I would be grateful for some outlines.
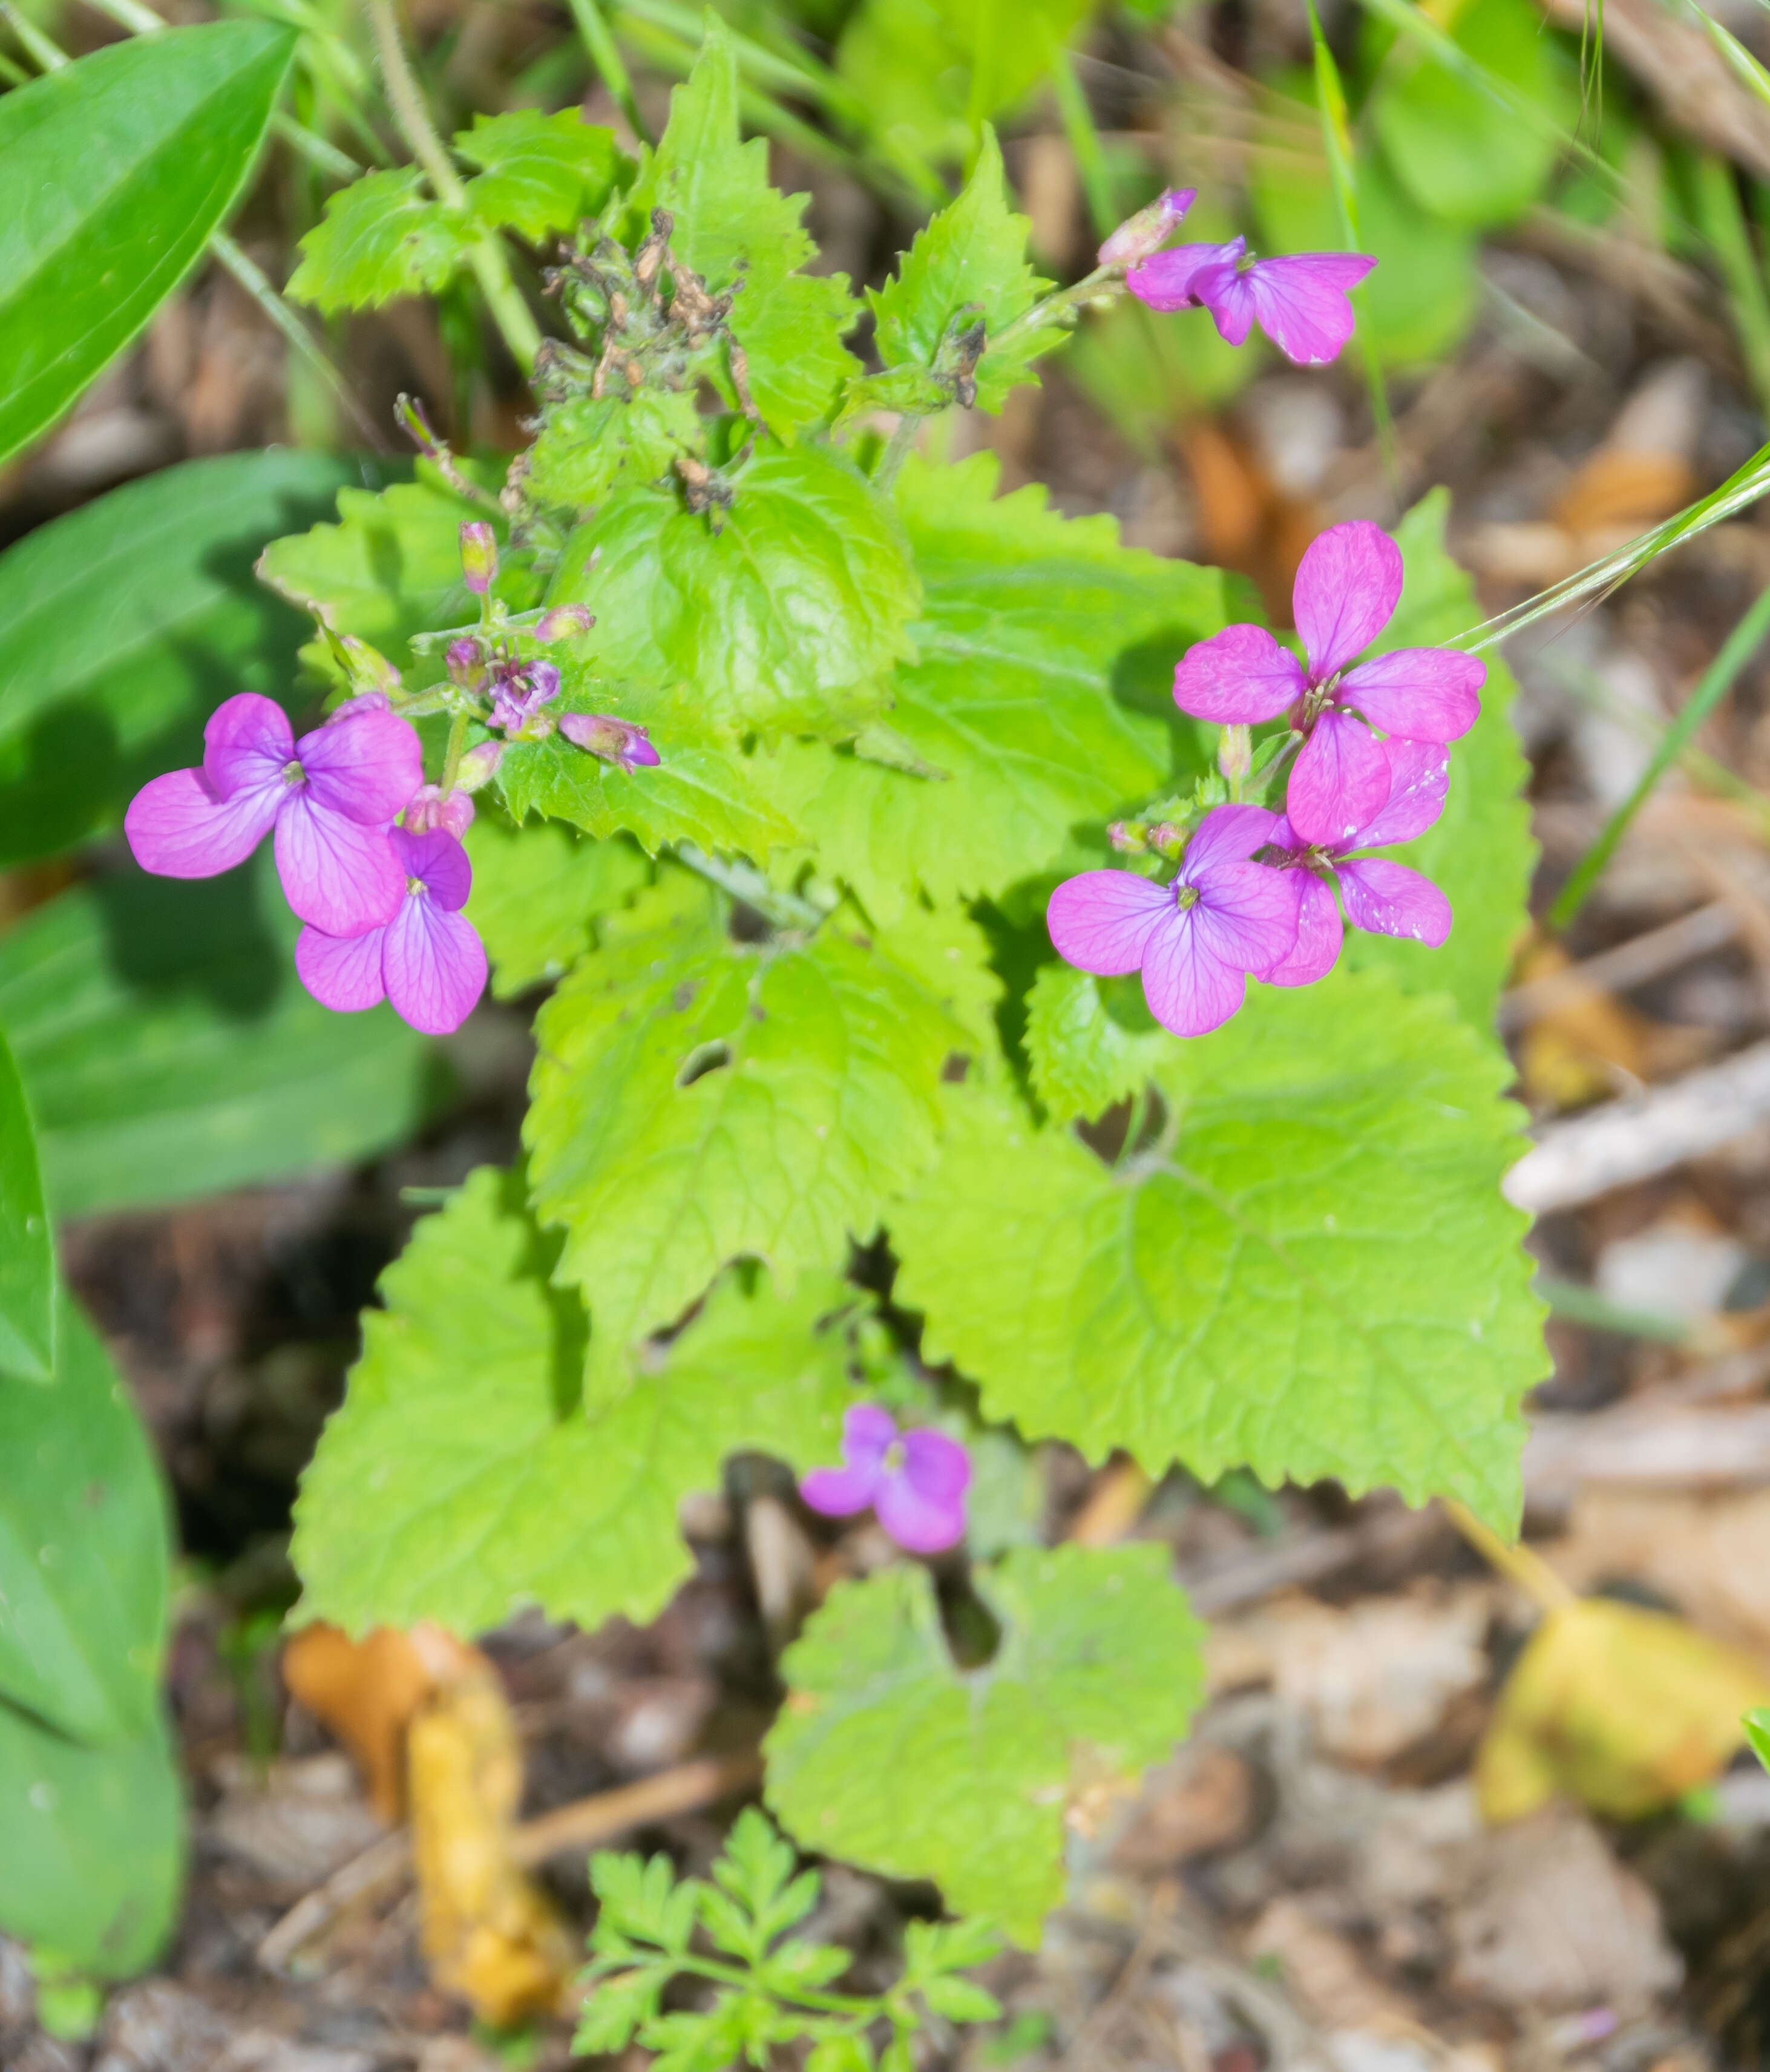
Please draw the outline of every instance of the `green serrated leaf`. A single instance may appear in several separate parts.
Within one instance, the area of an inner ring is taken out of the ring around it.
[[[536,440],[523,459],[524,486],[537,503],[582,512],[598,504],[618,487],[655,484],[668,474],[676,456],[697,447],[700,424],[696,396],[689,391],[643,389],[630,398],[577,398],[547,413]]]
[[[616,679],[674,686],[702,732],[850,734],[885,704],[885,673],[911,649],[906,627],[919,601],[919,589],[895,514],[848,459],[831,449],[804,446],[790,451],[764,449],[730,477],[731,503],[700,515],[687,510],[675,495],[636,487],[622,489],[569,538],[550,600],[586,603],[598,616],[595,639],[598,667]]]
[[[580,840],[563,826],[546,824],[521,830],[483,813],[470,829],[466,843],[473,869],[473,883],[466,914],[486,944],[492,967],[492,991],[498,998],[511,998],[542,982],[556,979],[586,950],[595,918],[623,906],[650,879],[651,873],[638,850],[621,838],[604,841]]]
[[[931,1579],[920,1566],[895,1566],[835,1587],[782,1661],[790,1695],[765,1743],[769,1804],[803,1847],[841,1856],[887,1877],[933,1878],[951,1906],[998,1922],[1017,1942],[1035,1944],[1043,1917],[1063,1896],[1064,1797],[1107,1767],[1132,1773],[1167,1757],[1202,1694],[1201,1630],[1167,1574],[1168,1550],[1148,1543],[1111,1549],[1017,1549],[975,1580],[1004,1630],[995,1658],[981,1670],[959,1672],[947,1650]]]
[[[979,2022],[999,2019],[1003,2011],[1000,2002],[989,1992],[970,1980],[949,1976],[931,1978],[922,1989],[929,2006],[937,2013],[955,2022]]]
[[[237,199],[258,151],[295,43],[290,31],[265,23],[232,20],[121,41],[0,96],[0,152],[13,204],[0,213],[0,461],[51,426],[140,330],[195,263]]]
[[[670,1955],[680,1955],[688,1947],[694,1929],[702,1886],[694,1879],[678,1881],[671,1861],[662,1854],[647,1860],[634,1853],[597,1852],[589,1861],[590,1881],[600,1908],[592,1936],[592,1949],[601,1952],[610,1938],[651,1943]]]
[[[1121,1445],[1157,1474],[1177,1458],[1205,1481],[1244,1463],[1268,1484],[1336,1477],[1353,1493],[1393,1485],[1411,1503],[1452,1494],[1504,1532],[1515,1528],[1520,1506],[1521,1396],[1547,1371],[1530,1264],[1519,1243],[1527,1220],[1501,1198],[1499,1179],[1522,1148],[1517,1109],[1498,1098],[1510,1068],[1497,1048],[1453,1019],[1447,1001],[1407,999],[1385,974],[1338,972],[1306,991],[1255,988],[1237,1018],[1214,1035],[1170,1046],[1156,1079],[1170,1113],[1160,1152],[1115,1173],[1065,1131],[1038,1131],[1002,1096],[960,1088],[951,1098],[944,1154],[923,1186],[893,1215],[893,1240],[902,1262],[894,1298],[926,1312],[928,1357],[951,1359],[982,1384],[986,1415],[1014,1421],[1026,1437],[1062,1436],[1094,1460]]]
[[[397,298],[434,293],[445,286],[464,264],[474,236],[472,227],[457,212],[430,197],[424,177],[415,166],[371,171],[328,197],[322,220],[299,240],[300,261],[288,284],[287,294],[330,314],[351,309],[376,307]]]
[[[1000,150],[993,130],[986,127],[975,166],[959,199],[932,218],[901,261],[898,272],[883,289],[869,292],[877,322],[876,347],[887,372],[906,364],[933,374],[940,370],[941,348],[953,329],[980,323],[991,341],[1027,311],[1050,284],[1036,275],[1025,258],[1029,221],[1009,208]],[[987,347],[975,371],[977,405],[986,410],[999,410],[1012,388],[1032,379],[1031,362],[1062,341],[1065,332],[1049,325],[1025,332],[1007,343]]]
[[[574,2053],[588,2054],[618,2054],[626,2047],[642,2024],[655,2018],[664,1975],[649,1971],[638,1971],[602,1977],[589,1985],[572,2042]]]
[[[1451,901],[1454,918],[1452,935],[1442,949],[1349,930],[1342,960],[1353,969],[1386,968],[1408,992],[1448,990],[1469,1022],[1490,1029],[1517,944],[1529,924],[1528,894],[1537,853],[1525,791],[1530,770],[1509,715],[1517,681],[1496,651],[1489,652],[1480,716],[1473,730],[1451,750],[1451,783],[1444,813],[1425,836],[1390,852],[1438,882]],[[1441,643],[1464,631],[1481,616],[1472,582],[1444,547],[1448,495],[1440,488],[1418,504],[1394,530],[1407,573],[1398,610],[1375,646],[1379,650]]]
[[[881,762],[795,744],[778,755],[776,793],[787,814],[815,840],[819,866],[848,879],[877,919],[893,919],[916,882],[938,902],[994,893],[1057,864],[1078,824],[1096,823],[1209,767],[1197,730],[1172,704],[1172,668],[1183,650],[1239,615],[1234,578],[1123,547],[1110,517],[1067,520],[1049,510],[1041,487],[995,499],[998,462],[982,453],[952,468],[910,462],[900,480],[900,504],[925,591],[922,615],[910,629],[918,654],[892,678],[891,730],[934,775],[921,776]]]
[[[40,1383],[50,1381],[55,1371],[55,1244],[43,1193],[35,1129],[14,1059],[0,1030],[0,1384],[10,1377]]]
[[[655,1616],[693,1564],[676,1522],[684,1495],[716,1485],[725,1454],[746,1446],[804,1465],[832,1455],[848,1391],[843,1332],[823,1322],[860,1299],[830,1275],[807,1275],[791,1298],[721,1281],[688,1329],[628,1376],[625,1391],[579,1408],[584,1326],[574,1297],[548,1285],[540,1240],[511,1176],[482,1168],[438,1214],[424,1220],[382,1283],[385,1309],[364,1314],[364,1353],[351,1375],[345,1404],[328,1422],[298,1499],[293,1557],[303,1582],[302,1616],[332,1620],[351,1631],[430,1619],[465,1635],[490,1629],[528,1603],[591,1629],[617,1614],[643,1624]]]
[[[905,1926],[906,1983],[915,1984],[931,1977],[979,1966],[1000,1953],[1000,1936],[992,1924],[982,1919],[967,1918],[948,1922],[910,1922]]]
[[[483,170],[466,183],[467,210],[473,220],[485,228],[511,228],[533,243],[551,233],[572,231],[581,220],[599,214],[629,167],[607,126],[585,123],[577,107],[549,114],[529,108],[495,115],[477,114],[470,130],[457,134],[454,144],[459,156]]]
[[[1141,1089],[1168,1050],[1172,1039],[1154,1024],[1145,1007],[1130,1028],[1110,1013],[1098,979],[1060,962],[1041,968],[1029,994],[1025,1041],[1034,1092],[1054,1121],[1097,1118],[1109,1107]]]
[[[788,1285],[802,1271],[840,1264],[849,1238],[870,1234],[885,1206],[932,1158],[941,1069],[950,1053],[968,1047],[965,1032],[881,938],[872,948],[828,922],[809,943],[755,952],[728,939],[711,894],[692,886],[660,887],[604,926],[601,947],[580,964],[542,1009],[526,1137],[536,1214],[566,1233],[558,1273],[582,1288],[593,1314],[592,1372],[618,1370],[630,1346],[680,1314],[729,1259],[747,1254],[763,1258]]]

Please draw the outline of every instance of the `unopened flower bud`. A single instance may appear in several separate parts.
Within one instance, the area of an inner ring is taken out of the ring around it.
[[[491,526],[485,521],[463,522],[459,529],[460,549],[464,580],[469,590],[476,595],[486,595],[497,572],[498,557],[495,538]]]
[[[595,616],[585,606],[574,604],[556,606],[546,611],[534,627],[534,638],[544,643],[586,634],[596,623]]]
[[[560,721],[561,731],[577,746],[630,772],[638,767],[658,767],[661,758],[644,729],[609,715],[593,715],[574,713],[564,715]]]
[[[1147,846],[1141,830],[1133,824],[1121,820],[1108,824],[1106,831],[1109,842],[1114,849],[1121,853],[1133,854],[1144,853]]]
[[[1228,723],[1223,726],[1218,755],[1218,767],[1222,776],[1233,787],[1246,779],[1250,771],[1252,761],[1251,734],[1246,724]]]
[[[458,788],[444,793],[438,786],[426,784],[413,795],[405,812],[404,824],[409,832],[424,833],[439,828],[461,840],[475,817],[472,800]]]
[[[483,788],[497,771],[506,745],[503,742],[488,739],[467,750],[461,759],[457,772],[457,791],[468,794]]]
[[[1132,265],[1154,255],[1161,248],[1195,199],[1196,189],[1168,190],[1117,227],[1099,248],[1098,260],[1102,265]]]
[[[1159,854],[1171,860],[1178,857],[1184,851],[1188,837],[1186,829],[1170,823],[1163,822],[1154,824],[1148,829],[1147,846]]]
[[[450,680],[464,687],[476,687],[481,675],[483,660],[479,643],[470,636],[462,636],[450,642],[446,652],[446,664]]]

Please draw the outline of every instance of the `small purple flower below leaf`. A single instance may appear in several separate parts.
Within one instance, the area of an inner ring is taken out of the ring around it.
[[[387,999],[402,1018],[424,1034],[450,1034],[464,1022],[483,992],[487,973],[487,956],[478,934],[461,912],[471,886],[471,865],[458,840],[441,827],[421,833],[395,828],[388,837],[405,874],[404,896],[389,923],[350,938],[336,936],[308,926],[297,941],[295,959],[298,974],[313,996],[335,1012],[361,1012]]]
[[[1297,939],[1299,875],[1252,861],[1256,852],[1275,840],[1283,816],[1252,805],[1225,805],[1209,812],[1190,838],[1175,879],[1165,886],[1129,871],[1103,870],[1086,873],[1058,886],[1048,906],[1048,931],[1060,955],[1077,968],[1104,976],[1141,970],[1145,1000],[1156,1020],[1176,1036],[1202,1035],[1227,1021],[1243,1003],[1247,976],[1260,976],[1292,953]]]
[[[1318,365],[1336,360],[1351,335],[1355,321],[1349,296],[1377,262],[1365,256],[1345,253],[1309,253],[1261,259],[1246,263],[1246,240],[1238,236],[1222,243],[1185,245],[1153,253],[1131,268],[1126,278],[1130,289],[1148,306],[1163,312],[1199,306],[1208,308],[1221,335],[1231,345],[1241,345],[1255,323],[1296,364]]]
[[[914,1554],[936,1554],[957,1544],[966,1531],[966,1498],[972,1470],[963,1445],[933,1428],[914,1428],[901,1433],[891,1415],[876,1404],[853,1404],[844,1416],[841,1468],[815,1470],[801,1479],[800,1493],[809,1507],[825,1515],[848,1516],[872,1507],[881,1527],[899,1546]]]
[[[213,876],[242,861],[273,828],[277,869],[290,906],[302,920],[339,936],[352,935],[388,922],[398,909],[405,878],[388,842],[387,828],[422,781],[420,744],[411,724],[372,698],[355,701],[298,742],[281,707],[257,694],[244,692],[224,701],[207,722],[203,764],[157,777],[137,794],[125,814],[125,832],[138,863],[153,873],[184,879]]]
[[[611,716],[574,713],[565,714],[559,722],[561,731],[576,746],[630,772],[639,767],[657,767],[662,759],[644,728]]]

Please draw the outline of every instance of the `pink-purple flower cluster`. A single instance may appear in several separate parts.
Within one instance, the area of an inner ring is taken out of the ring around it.
[[[1418,837],[1439,818],[1448,786],[1448,745],[1474,725],[1485,671],[1479,660],[1453,649],[1403,648],[1357,664],[1355,658],[1387,625],[1399,600],[1403,573],[1399,549],[1376,525],[1361,521],[1330,528],[1304,554],[1292,602],[1306,666],[1262,628],[1238,624],[1189,650],[1175,670],[1175,701],[1188,714],[1241,728],[1288,714],[1294,750],[1283,812],[1251,804],[1221,804],[1206,813],[1185,845],[1177,875],[1165,885],[1127,870],[1090,871],[1059,886],[1048,907],[1048,927],[1058,953],[1077,968],[1104,976],[1140,972],[1151,1013],[1176,1035],[1196,1036],[1221,1026],[1242,1005],[1248,978],[1287,986],[1312,983],[1333,969],[1342,943],[1341,909],[1353,927],[1439,947],[1450,933],[1452,910],[1442,891],[1416,870],[1365,851]]]

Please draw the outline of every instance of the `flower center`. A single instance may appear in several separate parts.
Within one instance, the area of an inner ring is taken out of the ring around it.
[[[416,877],[409,877],[407,888],[409,897],[415,897],[421,895],[426,892],[427,887],[424,881]]]
[[[1187,884],[1177,886],[1176,889],[1176,904],[1179,911],[1185,911],[1197,903],[1201,897],[1197,886]]]
[[[906,1460],[906,1449],[902,1439],[893,1441],[887,1448],[883,1457],[882,1466],[885,1472],[894,1474],[901,1473]]]
[[[283,767],[280,774],[281,780],[286,787],[293,788],[305,783],[305,772],[299,760],[293,758]]]

